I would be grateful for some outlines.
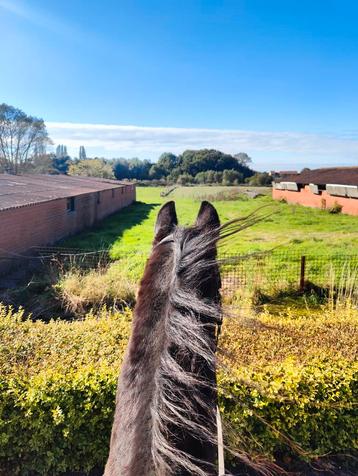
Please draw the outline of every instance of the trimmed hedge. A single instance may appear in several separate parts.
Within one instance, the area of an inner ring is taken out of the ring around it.
[[[104,464],[108,452],[110,429],[112,424],[117,375],[109,368],[89,368],[65,374],[50,373],[32,377],[27,380],[19,378],[0,379],[0,469],[7,475],[16,475],[39,474],[43,475],[56,474],[66,471],[87,471]]]
[[[96,319],[92,315],[83,321],[68,322],[54,321],[47,324],[22,320],[22,315],[0,306],[0,471],[7,475],[25,475],[29,474],[54,475],[67,471],[84,471],[103,466],[107,456],[113,413],[118,370],[127,339],[131,315],[129,311],[123,314],[105,311]],[[308,459],[324,453],[352,452],[357,446],[357,418],[358,366],[354,359],[355,334],[350,326],[355,326],[351,314],[345,326],[341,315],[336,328],[328,315],[316,319],[316,336],[340,330],[347,345],[351,334],[352,359],[338,351],[340,343],[336,342],[336,357],[334,358],[334,340],[307,340],[304,345],[310,349],[301,361],[297,356],[288,358],[276,353],[280,340],[267,329],[263,330],[241,326],[240,334],[235,334],[235,343],[243,342],[243,347],[231,345],[236,364],[229,374],[219,373],[220,405],[224,417],[241,436],[240,445],[252,455],[261,454],[271,457],[277,453],[290,452],[298,444],[302,450],[301,458]],[[299,324],[299,320],[281,317],[282,332],[282,345],[287,345],[286,339]],[[253,356],[241,366],[240,359],[250,345],[263,350],[266,356],[266,364]],[[233,328],[237,332],[236,325],[232,328],[228,325],[223,335],[223,344],[230,350],[230,342],[234,342]],[[261,319],[262,323],[268,322],[273,316],[264,315]]]
[[[240,436],[246,450],[251,454],[263,453],[269,457],[275,454],[294,453],[305,461],[329,453],[348,453],[358,449],[358,414],[357,407],[358,385],[358,363],[343,361],[318,361],[301,366],[289,358],[278,366],[264,369],[260,372],[244,369],[235,380],[223,377],[219,380],[223,388],[220,398],[220,405],[225,418]]]

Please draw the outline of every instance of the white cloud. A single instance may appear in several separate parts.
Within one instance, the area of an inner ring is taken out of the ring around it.
[[[277,157],[276,163],[288,162],[282,157],[301,157],[301,162],[310,167],[311,163],[307,164],[307,160],[317,161],[317,166],[344,160],[348,166],[358,163],[358,139],[353,133],[338,135],[330,135],[289,132],[280,132],[241,130],[210,129],[196,128],[148,127],[128,125],[113,125],[48,122],[47,127],[51,137],[56,144],[61,143],[65,144],[76,154],[79,146],[84,145],[88,152],[100,153],[108,157],[117,157],[122,155],[156,157],[163,151],[171,151],[175,153],[179,153],[186,149],[194,148],[216,148],[229,153],[244,151],[252,155],[261,158],[258,162],[262,162],[263,157]]]

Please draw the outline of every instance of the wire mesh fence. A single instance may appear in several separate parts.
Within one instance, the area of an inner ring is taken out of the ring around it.
[[[274,253],[260,253],[232,256],[222,256],[221,261],[222,276],[225,289],[234,290],[241,288],[259,289],[263,291],[290,287],[303,290],[308,286],[326,287],[331,285],[333,280],[335,285],[346,285],[348,280],[350,285],[358,286],[358,254],[336,255],[321,254],[309,255],[304,255],[296,253]]]
[[[280,252],[275,250],[268,252],[260,252],[248,254],[225,254],[219,256],[223,287],[225,291],[234,292],[239,289],[258,289],[265,291],[289,287],[303,290],[308,284],[323,287],[331,285],[333,279],[336,284],[341,283],[342,287],[349,279],[349,285],[358,288],[358,252],[353,254],[308,254],[304,255],[293,252]],[[22,257],[28,261],[39,261],[44,265],[60,266],[62,270],[74,267],[83,269],[104,268],[114,261],[110,257],[109,250],[95,250],[54,247],[38,247],[32,249],[30,254]],[[116,260],[117,263],[123,262],[123,266],[128,266],[128,262],[135,261],[138,273],[141,273],[148,255],[134,252],[126,253]],[[11,257],[7,259],[20,260],[21,256]]]

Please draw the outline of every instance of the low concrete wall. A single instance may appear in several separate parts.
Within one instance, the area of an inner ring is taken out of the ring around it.
[[[272,197],[277,200],[284,199],[289,203],[299,204],[305,206],[319,208],[323,209],[332,207],[337,203],[342,206],[342,213],[358,216],[358,199],[335,196],[330,195],[325,191],[320,192],[320,194],[314,194],[310,191],[309,186],[306,186],[298,192],[284,190],[272,189]]]

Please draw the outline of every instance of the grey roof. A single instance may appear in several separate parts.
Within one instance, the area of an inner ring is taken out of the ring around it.
[[[69,197],[116,188],[124,187],[127,184],[116,180],[87,177],[83,177],[60,175],[18,175],[0,174],[0,210],[18,207],[63,198]]]

